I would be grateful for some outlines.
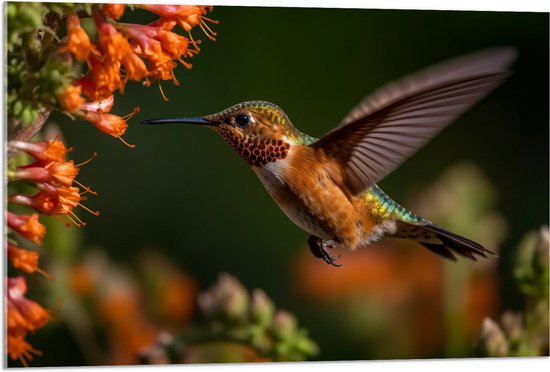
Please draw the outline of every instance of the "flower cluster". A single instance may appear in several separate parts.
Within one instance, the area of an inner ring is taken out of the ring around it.
[[[66,161],[66,154],[69,150],[59,138],[48,141],[34,142],[12,140],[9,144],[9,151],[25,153],[35,160],[31,163],[8,170],[8,178],[11,183],[24,183],[35,188],[35,194],[14,193],[8,196],[8,204],[13,207],[17,205],[31,209],[36,213],[28,214],[20,214],[10,211],[6,211],[6,221],[10,231],[7,247],[8,258],[14,268],[30,274],[38,272],[47,277],[51,277],[38,267],[39,253],[19,246],[26,240],[37,246],[41,245],[47,228],[39,221],[39,214],[60,218],[65,217],[68,224],[73,224],[79,227],[86,225],[73,211],[75,207],[80,207],[96,215],[100,214],[82,205],[83,194],[96,193],[75,180],[80,165],[75,165],[72,160]],[[27,289],[24,277],[8,278],[8,354],[14,359],[19,359],[24,364],[37,352],[25,340],[26,333],[34,332],[48,322],[50,316],[39,304],[24,297]]]
[[[125,4],[108,4],[101,6],[92,6],[92,15],[99,40],[92,41],[81,25],[79,16],[74,12],[67,16],[67,41],[60,51],[70,53],[76,60],[86,63],[88,71],[83,76],[60,89],[57,95],[59,104],[64,110],[92,123],[101,131],[120,139],[127,127],[127,121],[132,115],[121,117],[110,114],[107,108],[94,108],[106,100],[111,100],[115,91],[123,92],[128,81],[145,81],[145,86],[150,86],[152,81],[158,81],[171,79],[177,86],[179,83],[174,73],[178,61],[187,68],[191,68],[191,64],[182,59],[191,57],[199,52],[198,42],[193,39],[190,32],[194,26],[200,26],[207,36],[213,40],[215,34],[204,21],[217,22],[204,16],[210,8],[203,6],[177,5],[144,5],[136,6],[161,16],[158,20],[148,25],[133,24],[116,22],[124,13]],[[188,34],[189,38],[173,32],[175,25],[180,25]]]
[[[301,361],[319,354],[319,347],[309,336],[307,330],[299,326],[297,318],[291,313],[282,309],[276,309],[274,304],[264,291],[256,288],[250,293],[236,278],[223,272],[215,284],[198,296],[197,301],[202,317],[202,321],[185,330],[180,338],[184,341],[172,339],[161,333],[157,343],[152,345],[141,353],[143,363],[169,363],[242,362]]]
[[[507,310],[502,313],[498,322],[489,317],[484,318],[477,347],[478,356],[499,357],[549,356],[549,271],[550,235],[549,228],[545,225],[540,228],[538,232],[534,231],[527,233],[521,241],[518,247],[514,271],[515,278],[520,290],[526,297],[526,304],[523,311]]]
[[[40,305],[33,301],[26,298],[27,285],[23,277],[16,277],[14,278],[8,278],[7,285],[7,306],[8,316],[7,321],[8,337],[7,335],[8,347],[7,352],[11,358],[20,360],[22,364],[27,365],[27,360],[32,359],[32,354],[40,355],[40,351],[34,349],[30,344],[25,341],[25,337],[28,332],[34,332],[43,326],[50,320],[50,316]]]
[[[13,268],[27,274],[40,273],[47,277],[52,277],[39,268],[39,255],[35,248],[41,246],[47,228],[40,220],[40,215],[62,219],[68,225],[82,226],[86,224],[73,210],[78,207],[95,215],[100,215],[82,204],[88,195],[97,195],[94,191],[75,180],[81,166],[87,163],[76,164],[66,156],[73,148],[67,148],[59,136],[53,139],[40,133],[50,114],[55,110],[75,118],[90,122],[102,132],[119,139],[130,147],[135,147],[122,139],[128,127],[127,121],[140,110],[137,106],[129,115],[119,116],[111,113],[116,93],[124,93],[126,84],[131,80],[150,86],[153,81],[170,80],[178,84],[174,71],[179,61],[185,68],[191,68],[191,64],[183,60],[198,54],[200,40],[192,39],[191,30],[196,26],[202,29],[208,38],[214,39],[215,34],[205,22],[218,23],[204,16],[212,7],[184,5],[136,5],[131,7],[124,4],[28,3],[9,3],[7,7],[8,29],[8,91],[7,98],[8,124],[8,209],[4,212],[9,235],[6,253]],[[7,304],[8,326],[8,356],[26,365],[33,355],[40,354],[25,339],[27,334],[35,332],[49,321],[50,315],[37,303],[25,298],[27,288],[24,276],[8,278]],[[129,8],[145,10],[158,17],[152,24],[144,25],[118,22]],[[179,27],[186,36],[175,33]]]

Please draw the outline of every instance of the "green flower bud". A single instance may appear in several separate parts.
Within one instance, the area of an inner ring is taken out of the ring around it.
[[[27,126],[30,125],[35,122],[38,116],[38,112],[36,108],[29,106],[25,106],[22,111],[20,117],[23,126]]]
[[[522,321],[522,317],[520,313],[509,311],[503,313],[501,319],[501,323],[503,327],[504,331],[508,337],[509,341],[512,343],[518,342],[521,338],[523,331],[524,331]]]
[[[550,233],[548,225],[543,225],[539,230],[539,232],[536,250],[536,258],[539,266],[548,270],[549,261],[550,257]]]
[[[248,294],[245,288],[233,277],[224,273],[219,276],[218,282],[207,291],[199,296],[199,305],[204,312],[210,316],[224,316],[232,320],[245,320],[248,312],[249,300]]]
[[[274,312],[274,306],[273,302],[269,299],[265,292],[259,289],[255,289],[252,293],[252,299],[250,312],[252,321],[260,326],[265,327],[272,321]]]
[[[285,340],[291,339],[297,327],[297,321],[294,315],[289,312],[285,310],[278,310],[275,315],[272,325],[272,329],[275,336],[280,339]]]
[[[509,347],[508,341],[507,341],[503,332],[500,328],[496,322],[489,318],[485,318],[482,325],[480,345],[485,355],[493,357],[503,357],[508,355]]]

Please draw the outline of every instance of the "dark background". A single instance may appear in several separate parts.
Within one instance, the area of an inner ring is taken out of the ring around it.
[[[549,159],[548,154],[548,14],[527,13],[270,8],[218,6],[209,17],[219,20],[217,41],[211,42],[196,29],[193,36],[203,40],[201,53],[192,60],[193,70],[178,67],[179,88],[166,81],[161,84],[170,101],[164,103],[156,83],[148,89],[129,82],[125,93],[116,97],[113,113],[124,115],[139,105],[142,111],[130,120],[125,140],[138,146],[130,150],[117,140],[106,136],[87,123],[56,116],[68,144],[75,148],[70,157],[78,162],[97,152],[99,157],[80,171],[79,180],[100,193],[86,204],[102,212],[99,218],[89,217],[83,233],[85,247],[102,246],[116,262],[130,262],[143,249],[154,249],[169,257],[178,267],[196,277],[203,288],[215,281],[220,272],[230,272],[250,288],[263,288],[279,307],[291,309],[321,347],[323,360],[364,358],[344,341],[336,327],[326,326],[328,319],[310,313],[313,307],[292,292],[290,261],[305,246],[306,234],[290,222],[270,198],[254,174],[215,133],[200,127],[167,126],[155,127],[138,124],[147,118],[212,114],[240,101],[259,99],[271,101],[284,109],[296,127],[318,138],[332,128],[360,99],[385,83],[451,57],[489,47],[504,45],[517,47],[519,54],[512,76],[504,84],[460,118],[379,185],[392,197],[402,203],[412,186],[430,182],[449,165],[466,160],[478,164],[498,191],[498,210],[508,222],[508,236],[501,250],[501,288],[506,288],[511,284],[510,262],[514,248],[524,233],[548,222]],[[36,363],[79,364],[78,353],[48,353]],[[122,21],[139,23],[152,20],[150,12],[127,11]],[[502,293],[502,307],[520,308],[518,293],[512,290]],[[51,349],[46,340],[35,345],[40,349]],[[69,334],[56,335],[62,346]],[[46,361],[54,356],[67,360]]]

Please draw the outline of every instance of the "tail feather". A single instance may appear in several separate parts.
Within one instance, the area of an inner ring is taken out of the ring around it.
[[[444,229],[439,226],[427,221],[420,224],[411,224],[400,221],[398,223],[398,230],[395,237],[413,240],[416,241],[431,251],[447,259],[456,261],[455,253],[475,261],[477,255],[485,258],[496,255],[479,244],[466,238],[453,233]]]

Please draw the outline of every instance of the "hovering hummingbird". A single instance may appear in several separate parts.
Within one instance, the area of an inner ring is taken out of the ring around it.
[[[318,140],[295,128],[283,110],[274,104],[263,101],[250,101],[237,104],[218,113],[200,117],[167,118],[146,120],[144,124],[182,123],[206,126],[220,134],[228,143],[252,168],[278,205],[294,223],[310,234],[308,243],[313,255],[331,265],[341,266],[329,252],[331,248],[340,247],[352,249],[363,247],[385,236],[413,240],[439,255],[456,261],[455,253],[474,260],[478,256],[495,255],[477,243],[448,231],[402,207],[383,192],[376,183],[380,181],[461,114],[499,85],[511,73],[507,67],[515,60],[515,50],[511,48],[495,48],[460,57],[409,76],[376,91],[365,98],[347,114],[337,127]]]

